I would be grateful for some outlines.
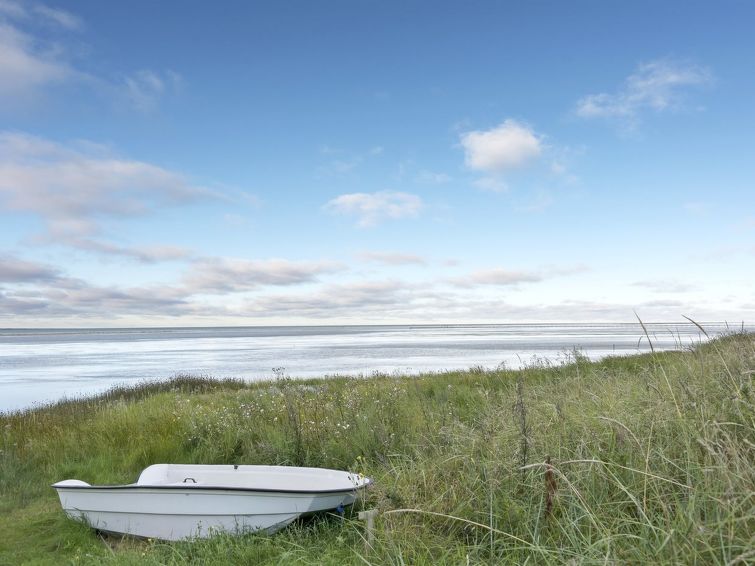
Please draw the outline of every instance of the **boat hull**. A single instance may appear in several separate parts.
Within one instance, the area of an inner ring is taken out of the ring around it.
[[[260,531],[271,533],[283,528],[301,515],[335,508],[353,503],[355,498],[351,491],[318,494],[302,493],[275,493],[238,489],[233,490],[192,488],[176,489],[135,487],[115,488],[84,486],[57,488],[63,510],[69,517],[86,522],[91,527],[102,531],[163,540],[177,540],[208,537],[221,532],[233,534]]]

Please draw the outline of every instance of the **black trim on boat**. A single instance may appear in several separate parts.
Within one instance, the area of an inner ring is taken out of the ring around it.
[[[134,484],[107,486],[77,485],[65,486],[51,485],[54,489],[61,490],[126,490],[143,489],[162,490],[219,491],[274,493],[309,494],[323,494],[348,493],[363,489],[373,482],[369,480],[361,485],[350,488],[323,490],[270,489],[268,488],[253,488],[216,486],[197,484],[167,485],[144,485]]]

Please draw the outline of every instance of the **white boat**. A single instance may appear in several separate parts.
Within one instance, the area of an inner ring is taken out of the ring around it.
[[[253,531],[276,532],[303,514],[335,509],[354,503],[359,490],[371,483],[370,479],[358,474],[330,469],[280,466],[155,464],[144,469],[135,484],[97,486],[73,478],[54,484],[65,512],[69,517],[84,521],[93,528],[107,532],[167,540],[207,537],[219,532],[238,534]]]

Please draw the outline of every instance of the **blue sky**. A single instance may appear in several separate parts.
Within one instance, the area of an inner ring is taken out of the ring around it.
[[[668,320],[698,319],[754,322],[755,314],[755,111],[755,43],[750,32],[755,10],[749,2],[338,2],[128,2],[68,2],[61,4],[0,0],[0,327],[51,326],[323,324],[578,321]]]

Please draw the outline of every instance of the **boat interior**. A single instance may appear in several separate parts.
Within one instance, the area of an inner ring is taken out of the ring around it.
[[[369,484],[369,479],[357,474],[344,471],[326,469],[282,466],[230,465],[162,464],[155,464],[143,470],[135,485],[144,486],[202,486],[263,489],[268,490],[316,492],[325,491],[352,490]]]

